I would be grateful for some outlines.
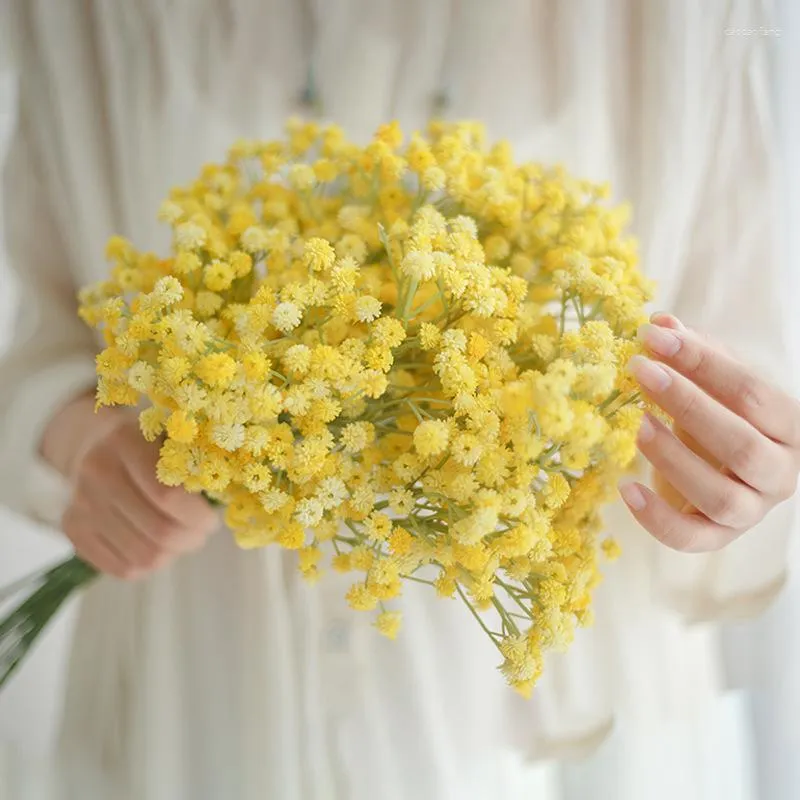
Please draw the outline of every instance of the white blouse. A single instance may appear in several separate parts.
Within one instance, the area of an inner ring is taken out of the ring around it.
[[[56,527],[70,490],[36,454],[43,427],[58,406],[94,382],[95,339],[76,317],[75,289],[105,275],[104,244],[110,233],[122,233],[142,247],[165,251],[169,240],[154,214],[170,186],[186,181],[238,137],[278,137],[287,115],[317,112],[363,139],[381,122],[397,117],[408,130],[421,126],[433,115],[484,120],[491,136],[511,139],[518,157],[562,162],[574,173],[612,183],[616,196],[632,200],[643,268],[658,282],[658,305],[721,340],[769,375],[783,377],[788,361],[779,298],[786,284],[775,251],[774,151],[765,37],[729,35],[731,30],[769,25],[761,2],[624,0],[331,0],[10,0],[1,29],[14,50],[19,106],[2,182],[8,262],[22,293],[14,343],[0,365],[0,500]],[[608,511],[609,526],[622,538],[626,552],[598,593],[598,621],[566,655],[554,656],[529,704],[507,690],[495,669],[496,655],[464,610],[412,585],[404,592],[405,627],[397,643],[386,642],[344,605],[342,580],[331,576],[312,589],[300,582],[290,556],[276,550],[239,553],[222,531],[205,551],[138,585],[101,580],[84,597],[76,635],[62,737],[76,795],[125,800],[447,798],[527,798],[525,759],[582,752],[603,740],[618,710],[648,721],[692,717],[721,685],[712,629],[683,622],[757,610],[781,587],[793,507],[787,503],[721,554],[677,555],[657,545],[618,507]]]

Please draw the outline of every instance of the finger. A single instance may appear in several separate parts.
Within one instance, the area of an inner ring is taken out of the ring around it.
[[[692,332],[648,324],[640,327],[639,336],[650,351],[747,421],[768,437],[800,449],[800,403],[789,395],[756,375],[751,369]]]
[[[151,571],[165,566],[170,557],[171,553],[150,539],[134,526],[119,508],[111,505],[103,514],[99,515],[97,528],[100,536],[109,546],[116,548],[127,562],[142,570]]]
[[[127,474],[115,493],[114,504],[131,525],[158,547],[166,549],[175,555],[184,553],[197,549],[218,525],[218,519],[212,509],[201,509],[194,519],[179,521],[165,511],[156,507],[132,479]]]
[[[737,531],[717,524],[700,515],[682,513],[670,506],[667,502],[639,483],[622,483],[619,488],[621,496],[637,521],[660,542],[672,549],[684,552],[708,552],[720,549],[735,539],[738,535]]]
[[[79,517],[75,510],[71,508],[66,513],[62,521],[62,527],[66,536],[72,544],[77,555],[101,572],[121,579],[130,580],[140,577],[141,573],[132,563],[127,561],[117,549],[94,532],[87,521]]]
[[[653,361],[643,356],[634,356],[630,362],[630,370],[639,382],[644,392],[673,418],[677,426],[685,430],[707,451],[741,480],[755,489],[772,497],[783,498],[790,489],[788,485],[792,476],[796,474],[791,451],[764,436],[749,423],[707,394],[685,377],[668,366]]]
[[[654,325],[664,328],[673,329],[679,331],[689,331],[695,336],[700,338],[719,351],[726,354],[729,352],[726,346],[703,332],[699,332],[687,326],[679,319],[673,315],[665,312],[656,312],[650,316],[650,322]]]
[[[184,552],[177,547],[168,534],[179,527],[174,518],[155,506],[151,501],[132,479],[123,462],[106,458],[99,468],[85,469],[82,475],[81,491],[75,502],[81,503],[80,496],[86,494],[107,504],[104,523],[112,528],[120,517],[125,521],[125,525],[135,529],[158,547],[167,547],[177,553]]]
[[[649,415],[644,415],[637,442],[640,450],[662,477],[689,503],[712,521],[729,528],[742,529],[750,527],[764,516],[764,501],[753,489],[716,469],[698,455],[694,453],[665,426]]]

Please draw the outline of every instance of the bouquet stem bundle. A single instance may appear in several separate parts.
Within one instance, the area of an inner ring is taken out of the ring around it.
[[[55,566],[37,573],[5,589],[0,597],[0,603],[21,593],[26,596],[0,623],[0,690],[20,665],[27,652],[64,603],[78,590],[86,586],[99,575],[97,571],[78,557],[72,557]]]

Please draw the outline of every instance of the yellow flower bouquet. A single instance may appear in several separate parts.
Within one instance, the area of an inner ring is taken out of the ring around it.
[[[422,582],[443,598],[458,597],[500,651],[502,673],[512,686],[527,695],[541,673],[543,652],[569,644],[576,626],[589,623],[600,551],[613,558],[618,545],[601,534],[600,510],[634,456],[642,402],[626,368],[651,287],[636,268],[635,243],[621,234],[628,211],[606,205],[607,188],[571,177],[559,167],[515,163],[508,144],[487,145],[480,125],[435,123],[406,142],[396,123],[383,125],[365,148],[348,141],[338,127],[292,121],[285,141],[236,143],[223,163],[206,165],[193,183],[173,190],[159,212],[173,231],[169,257],[139,251],[120,236],[109,241],[110,278],[80,292],[82,319],[102,332],[107,347],[97,357],[97,404],[138,406],[142,436],[161,443],[158,479],[221,504],[229,528],[243,549],[276,545],[295,551],[301,576],[314,582],[328,569],[353,574],[347,601],[354,610],[374,612],[378,631],[394,638],[401,623],[396,601],[406,581]],[[68,595],[96,573],[75,557],[33,579],[26,599],[0,625],[0,686],[51,616]]]

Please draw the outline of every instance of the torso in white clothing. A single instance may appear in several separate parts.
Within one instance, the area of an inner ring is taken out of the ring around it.
[[[121,232],[143,248],[165,249],[168,239],[154,215],[170,186],[190,180],[204,161],[215,160],[238,137],[277,137],[288,115],[317,113],[362,139],[387,119],[397,118],[407,130],[423,126],[432,115],[483,119],[491,136],[509,138],[521,158],[563,162],[572,172],[612,183],[616,197],[633,200],[644,266],[661,284],[661,303],[670,306],[684,298],[686,270],[699,241],[698,208],[715,170],[713,133],[721,111],[707,98],[724,96],[722,57],[734,73],[748,57],[738,42],[716,49],[727,19],[723,3],[548,2],[528,0],[200,0],[66,0],[53,4],[38,1],[22,12],[31,31],[29,62],[40,65],[35,86],[42,92],[31,113],[76,286],[104,275],[103,246],[108,235]],[[650,671],[654,684],[638,698],[644,714],[691,704],[711,691],[717,681],[706,633],[684,633],[677,619],[652,608],[652,545],[633,533],[626,563],[613,578],[596,632],[584,634],[569,657],[555,659],[533,702],[526,703],[506,689],[495,669],[497,657],[464,610],[412,585],[404,592],[405,631],[396,644],[385,641],[344,606],[344,584],[331,577],[312,589],[302,584],[289,556],[275,551],[239,553],[222,531],[207,550],[141,586],[100,584],[85,598],[65,717],[65,746],[83,765],[76,785],[94,776],[119,800],[394,800],[455,800],[529,797],[523,758],[589,748],[605,735],[626,669]],[[625,636],[647,636],[652,647],[626,648]],[[671,670],[669,652],[684,653],[680,675]]]

